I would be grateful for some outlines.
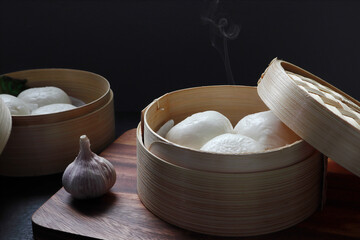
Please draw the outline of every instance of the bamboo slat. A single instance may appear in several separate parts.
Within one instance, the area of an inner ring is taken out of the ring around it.
[[[280,120],[311,145],[327,156],[358,176],[360,176],[360,153],[359,149],[360,145],[360,103],[348,95],[316,76],[290,63],[276,59],[274,59],[264,73],[259,81],[258,88],[258,92],[261,98]],[[291,72],[296,75],[291,77]]]
[[[294,225],[309,217],[319,207],[321,196],[323,163],[321,154],[316,151],[310,156],[299,163],[286,167],[269,171],[250,173],[221,173],[202,171],[184,168],[168,162],[151,153],[143,144],[140,126],[137,132],[137,187],[140,200],[153,213],[164,220],[179,227],[202,233],[221,236],[245,236],[258,235],[278,231]]]
[[[264,171],[275,169],[292,165],[303,160],[314,153],[314,148],[312,147],[304,141],[298,141],[294,143],[280,148],[259,153],[239,154],[225,154],[196,151],[164,142],[154,142],[148,149],[157,156],[165,160],[170,163],[186,168],[205,171],[216,172],[241,173]]]

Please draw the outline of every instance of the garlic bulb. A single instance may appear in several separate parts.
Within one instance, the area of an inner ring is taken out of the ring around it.
[[[62,180],[63,185],[66,191],[70,193],[74,198],[82,199],[99,197],[104,194],[115,184],[116,178],[116,173],[113,165],[107,160],[97,155],[91,151],[90,146],[90,141],[86,135],[82,135],[80,138],[80,150],[78,155],[75,159],[66,169],[63,175]]]

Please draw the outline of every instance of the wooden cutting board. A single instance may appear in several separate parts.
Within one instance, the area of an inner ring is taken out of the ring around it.
[[[117,172],[117,182],[109,193],[100,198],[88,201],[75,200],[62,188],[34,213],[32,220],[34,238],[40,240],[49,239],[53,240],[62,239],[147,239],[224,239],[195,233],[178,228],[167,223],[156,217],[143,206],[136,193],[136,131],[133,129],[128,131],[121,136],[100,155],[113,162]],[[327,200],[323,210],[318,211],[305,221],[293,227],[276,233],[242,239],[360,239],[360,179],[329,159],[327,182]]]

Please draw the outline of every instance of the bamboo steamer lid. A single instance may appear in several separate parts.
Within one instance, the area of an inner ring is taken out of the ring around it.
[[[325,155],[329,157],[345,168],[360,177],[360,153],[359,149],[360,145],[360,103],[350,96],[318,77],[290,63],[278,59],[274,59],[262,75],[258,83],[258,93],[263,101],[274,113],[277,117],[302,138]]]
[[[1,154],[7,142],[10,135],[12,124],[12,120],[10,111],[1,98],[0,99],[0,154]]]

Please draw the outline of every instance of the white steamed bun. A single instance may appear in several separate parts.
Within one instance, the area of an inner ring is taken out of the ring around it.
[[[169,130],[165,137],[167,139],[170,141],[180,145],[195,149],[199,149],[208,141],[214,137],[225,133],[229,133],[233,131],[233,128],[229,120],[225,116],[218,112],[214,111],[206,111],[193,114],[177,124]]]
[[[71,101],[69,97],[62,89],[55,87],[50,86],[52,87],[42,87],[30,88],[21,92],[17,97],[28,103],[30,103],[37,104],[39,108],[40,107],[51,104],[60,103],[72,104],[71,103]]]
[[[157,132],[158,136],[159,134],[160,136],[165,138],[165,137],[168,132],[174,125],[174,120],[172,119],[168,121],[163,125],[161,126]]]
[[[66,104],[59,103],[55,104],[51,104],[43,106],[34,110],[31,114],[33,115],[48,114],[53,113],[60,112],[73,109],[76,108],[76,107],[70,104]]]
[[[220,153],[231,154],[250,153],[261,152],[265,150],[265,146],[251,138],[243,135],[239,134],[226,133],[215,137],[202,146],[200,150],[211,152]]]
[[[0,94],[0,97],[4,102],[9,109],[11,113],[11,115],[29,115],[31,111],[30,107],[22,100],[14,96],[7,94]]]
[[[240,120],[237,124],[234,129],[235,132],[252,138],[257,141],[266,146],[266,149],[271,149],[287,145],[285,144],[290,144],[300,139],[297,135],[284,124],[270,111],[266,111],[252,114],[246,116]]]

